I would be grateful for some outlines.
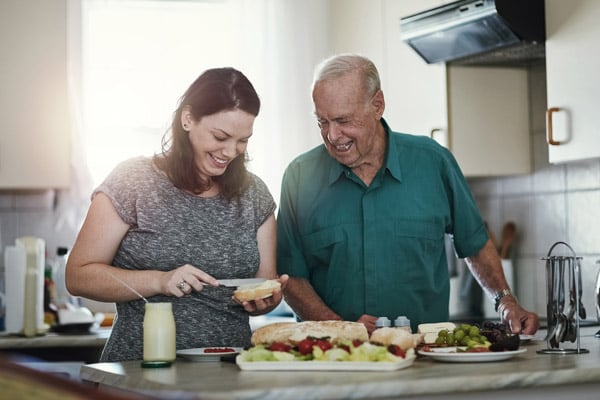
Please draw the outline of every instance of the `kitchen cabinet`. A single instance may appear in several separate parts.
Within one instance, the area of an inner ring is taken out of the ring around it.
[[[70,120],[68,113],[67,46],[67,0],[30,0],[26,2],[19,0],[3,0],[0,4],[0,48],[2,61],[0,65],[0,130],[0,189],[22,189],[63,188],[69,185]]]
[[[600,2],[593,0],[575,0],[571,1],[553,0],[546,0],[546,63],[547,85],[547,137],[549,145],[549,162],[558,163],[600,157],[600,113],[598,109],[598,96],[600,92],[600,80],[597,75],[600,70],[600,56],[597,50],[597,43],[600,36]]]
[[[531,169],[527,70],[523,68],[451,67],[444,64],[427,64],[406,44],[400,39],[399,18],[448,2],[431,0],[406,1],[384,0],[382,4],[382,22],[374,25],[383,30],[383,63],[380,68],[383,88],[386,98],[386,109],[384,116],[394,130],[414,134],[431,136],[452,151],[466,176],[495,176],[530,173]]]
[[[447,70],[448,144],[466,176],[486,176],[524,174],[531,172],[528,81],[527,70],[519,68],[492,67],[461,67],[449,66]]]

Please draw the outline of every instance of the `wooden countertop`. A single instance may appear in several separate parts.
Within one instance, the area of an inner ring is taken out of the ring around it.
[[[592,392],[600,388],[600,340],[594,337],[597,327],[581,328],[580,348],[588,349],[589,353],[563,355],[551,354],[539,354],[535,351],[547,348],[544,340],[533,340],[524,344],[526,352],[506,361],[475,363],[444,363],[420,357],[408,368],[391,372],[277,371],[260,372],[256,371],[241,371],[234,362],[195,362],[179,359],[168,369],[142,369],[139,361],[82,365],[81,376],[83,380],[105,385],[154,395],[162,398],[211,399],[326,399],[393,398],[421,396],[432,398],[464,398],[470,392],[485,393],[486,398],[505,398],[507,391],[496,389],[507,389],[514,395],[516,390],[525,390],[524,394],[537,390],[543,390],[545,398],[565,398],[564,389]],[[564,348],[575,348],[576,344],[562,343]],[[543,337],[544,332],[539,332],[537,337]]]

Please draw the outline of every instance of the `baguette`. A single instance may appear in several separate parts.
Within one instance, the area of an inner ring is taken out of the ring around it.
[[[264,326],[256,330],[251,337],[251,341],[253,345],[264,344],[270,344],[276,342],[286,343],[294,345],[309,337],[316,338],[328,338],[330,342],[334,344],[342,340],[358,340],[364,342],[368,341],[369,337],[366,328],[362,323],[347,321],[304,321],[299,323],[287,322],[275,323]]]
[[[280,290],[282,284],[278,281],[273,279],[271,280],[267,280],[261,283],[257,284],[249,284],[240,286],[234,291],[233,296],[238,300],[242,302],[266,298],[271,296],[275,290]]]

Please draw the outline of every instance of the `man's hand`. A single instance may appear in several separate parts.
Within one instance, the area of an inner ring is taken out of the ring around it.
[[[501,321],[508,325],[512,333],[531,335],[535,334],[539,328],[539,319],[537,314],[530,312],[526,310],[518,304],[516,300],[513,299],[503,302],[499,306]]]
[[[365,314],[364,314],[356,321],[362,323],[363,323],[367,329],[369,336],[376,328],[376,322],[378,318],[378,317],[373,316]]]

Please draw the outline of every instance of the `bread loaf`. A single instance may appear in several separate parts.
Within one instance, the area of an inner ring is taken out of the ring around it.
[[[271,296],[275,290],[279,290],[281,288],[281,284],[279,281],[272,279],[274,280],[267,280],[261,283],[257,284],[249,284],[240,286],[235,290],[233,294],[235,298],[242,302],[266,298]]]
[[[409,333],[406,329],[398,327],[384,327],[376,329],[371,335],[370,340],[371,343],[388,346],[393,344],[398,346],[403,350],[414,348],[420,341],[422,337],[420,334],[415,334]]]
[[[343,340],[359,340],[365,342],[369,340],[368,333],[365,326],[361,323],[348,321],[304,321],[297,323],[289,322],[275,323],[264,326],[254,331],[251,339],[252,345],[263,344],[268,344],[278,342],[296,344],[308,337],[319,338],[327,338],[333,343]]]

